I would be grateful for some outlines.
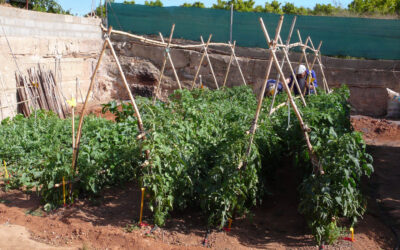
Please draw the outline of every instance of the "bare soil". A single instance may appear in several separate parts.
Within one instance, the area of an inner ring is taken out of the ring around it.
[[[379,119],[363,116],[357,115],[359,116],[352,116],[351,119],[352,124],[355,130],[363,133],[363,137],[368,145],[382,145],[400,147],[400,121],[394,121],[383,119]]]
[[[254,215],[235,219],[229,232],[213,230],[208,234],[206,220],[201,213],[192,209],[173,212],[165,226],[150,232],[152,228],[151,213],[145,208],[144,220],[150,225],[142,228],[136,226],[139,217],[140,201],[140,190],[134,182],[124,186],[105,189],[99,197],[95,198],[79,200],[76,204],[47,213],[43,211],[43,207],[35,193],[29,194],[16,190],[6,192],[0,189],[0,249],[45,249],[61,248],[67,249],[194,249],[209,247],[217,249],[247,249],[251,248],[270,249],[316,249],[316,246],[304,219],[297,211],[297,191],[298,179],[295,171],[286,167],[277,173],[277,179],[286,181],[273,184],[270,191],[276,195],[266,197],[263,202],[252,211]],[[392,230],[396,228],[396,223],[387,223],[400,214],[399,199],[400,182],[396,181],[399,175],[399,147],[383,146],[389,138],[395,138],[400,133],[395,123],[379,121],[368,117],[352,118],[353,126],[364,133],[367,142],[373,142],[379,145],[368,148],[375,158],[375,175],[366,183],[369,196],[368,212],[355,228],[355,242],[340,240],[336,245],[327,247],[327,249],[391,249],[397,244]],[[93,105],[88,109],[101,117],[98,106]],[[390,205],[393,210],[384,210]],[[392,140],[390,144],[400,143]],[[207,243],[203,244],[207,234]],[[105,115],[110,120],[113,116]]]

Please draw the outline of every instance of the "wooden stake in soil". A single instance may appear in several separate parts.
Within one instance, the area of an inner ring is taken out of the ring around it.
[[[229,45],[231,49],[233,57],[234,57],[236,63],[240,74],[244,85],[247,85],[246,82],[245,78],[242,71],[238,60],[235,53],[235,47],[232,46],[230,42],[229,41]]]
[[[317,91],[315,87],[310,81],[312,77],[312,72],[308,60],[306,52],[307,46],[308,41],[310,41],[310,37],[308,36],[306,40],[306,42],[302,48],[302,56],[299,64],[299,66],[303,58],[305,59],[306,67],[309,73],[309,74],[306,79],[306,85],[303,91],[303,95],[305,95],[308,88],[308,92],[310,92],[311,88],[311,83],[312,85],[316,95],[317,93]],[[300,43],[302,41],[301,38],[300,32],[298,29],[297,32],[299,39]]]
[[[203,48],[203,52],[195,75],[192,83],[191,89],[193,89],[195,85],[197,78],[200,72],[203,61],[206,54],[206,52],[207,50],[212,37],[212,34],[210,34],[206,44]]]
[[[280,74],[279,76],[279,72],[276,79],[276,84],[274,90],[273,98],[270,107],[270,111],[268,115],[269,116],[273,113],[271,112],[273,109],[277,93],[278,89]],[[289,51],[289,47],[291,38],[295,25],[297,18],[297,16],[295,16],[292,21],[292,23],[288,37],[286,41],[286,45],[287,51]],[[285,56],[282,56],[281,68],[282,66],[283,68],[285,61]]]
[[[224,80],[223,85],[223,87],[225,87],[229,73],[230,69],[233,59],[233,52],[235,48],[236,42],[235,40],[233,43],[233,45],[229,45],[233,47],[230,58],[227,68],[227,69]]]
[[[299,42],[301,45],[302,49],[304,49],[307,47],[309,36],[306,40],[304,44],[303,45],[302,39],[300,33],[300,32],[298,29],[297,31]],[[300,65],[302,62],[304,58],[304,54],[302,53],[298,64]]]
[[[210,69],[211,72],[215,83],[217,89],[219,89],[219,86],[214,72],[209,56],[206,48],[205,47],[204,41],[202,36],[200,36],[201,41],[203,45],[205,53],[205,55],[207,59]]]
[[[160,88],[163,76],[164,76],[164,72],[167,60],[167,55],[164,55],[164,59],[160,74],[160,77],[156,89],[155,87],[155,92],[153,98],[153,104],[155,103],[157,96],[158,93],[159,95],[160,89]],[[165,49],[165,50],[169,50],[171,42],[172,42],[173,33],[174,33],[175,24],[173,24],[171,30],[169,40],[167,45]]]
[[[315,55],[312,66],[312,68],[316,60],[317,60],[319,65],[322,76],[325,93],[329,93],[330,92],[324,72],[322,65],[321,59],[320,56],[320,49],[322,45],[322,41],[320,41],[320,43],[318,47],[316,53],[315,51]],[[313,49],[315,49],[311,39],[310,38],[310,42]]]
[[[272,51],[275,51],[278,38],[279,35],[281,30],[284,17],[280,15],[280,19],[277,26],[275,34],[275,37],[272,43],[268,42],[268,43],[270,50],[269,64],[267,70],[264,83],[263,83],[261,92],[259,96],[258,101],[255,117],[251,126],[250,131],[250,135],[249,144],[246,153],[244,162],[240,162],[238,168],[239,170],[243,167],[245,168],[247,164],[247,160],[249,155],[251,151],[251,147],[253,143],[255,133],[257,128],[257,124],[259,116],[262,106],[262,104],[267,83],[271,70],[273,62],[273,55]],[[262,20],[260,17],[260,21],[262,22]],[[269,41],[269,36],[268,39]]]
[[[141,188],[141,201],[140,212],[139,225],[142,226],[142,220],[143,210],[144,196],[145,188]]]
[[[285,47],[282,51],[283,51],[285,57],[290,69],[291,73],[293,77],[293,81],[292,85],[296,85],[296,87],[300,95],[301,100],[304,106],[306,106],[306,102],[302,93],[297,79],[293,68],[288,55],[287,50]],[[286,84],[286,81],[285,82]]]
[[[93,90],[94,80],[102,59],[107,45],[109,46],[112,54],[115,60],[118,67],[119,72],[132,104],[135,112],[135,116],[137,117],[138,121],[138,127],[140,134],[144,133],[143,123],[137,106],[128,84],[125,76],[114,49],[109,37],[112,29],[110,25],[108,32],[105,36],[105,40],[95,69],[93,73],[89,87],[84,104],[82,108],[81,114],[78,127],[75,149],[73,153],[73,158],[72,165],[74,173],[77,171],[76,164],[78,157],[80,143],[83,121],[84,114],[90,95]],[[149,159],[149,153],[150,152],[146,151],[146,158]],[[145,136],[140,139],[144,140]]]
[[[94,80],[101,62],[107,46],[107,41],[105,40],[98,60],[94,71],[92,75],[90,84],[87,93],[86,98],[81,111],[81,115],[79,121],[76,137],[75,147],[73,153],[72,164],[72,168],[75,175],[76,168],[76,164],[78,156],[79,147],[80,141],[83,122],[83,120],[88,102],[91,94],[93,90]],[[111,25],[106,35],[107,38],[110,34],[112,29]]]
[[[281,68],[280,67],[279,62],[275,53],[275,50],[271,50],[271,54],[277,70],[279,71],[283,85],[287,93],[289,100],[290,104],[292,107],[299,121],[307,146],[311,161],[314,167],[314,171],[317,173],[323,174],[324,173],[321,166],[319,164],[310,141],[308,133],[310,130],[306,124],[304,123],[301,115],[299,111],[289,88],[285,80],[285,78]],[[260,19],[260,23],[264,33],[266,39],[268,44],[272,44],[271,43],[267,30],[263,21],[261,17]],[[278,33],[275,35],[277,36],[280,34]]]
[[[124,73],[121,66],[118,58],[116,54],[113,46],[109,37],[107,35],[106,40],[118,67],[119,72],[122,79],[130,100],[134,109],[136,118],[138,119],[138,127],[140,134],[144,133],[144,129],[143,124],[140,113],[135,100],[128,84]],[[148,159],[149,155],[149,153],[147,150],[146,152],[146,156]],[[142,140],[146,139],[142,136]]]
[[[171,65],[174,75],[179,87],[179,89],[182,89],[182,87],[178,76],[172,60],[169,49],[171,48],[169,48],[167,49],[166,50],[167,57]],[[159,33],[160,37],[162,42],[164,42],[164,39],[161,33]]]

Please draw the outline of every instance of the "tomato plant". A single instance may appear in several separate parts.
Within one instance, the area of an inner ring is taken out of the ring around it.
[[[155,223],[161,227],[172,210],[182,210],[189,207],[202,210],[209,224],[222,228],[230,217],[245,215],[268,193],[267,185],[284,159],[290,157],[295,159],[295,166],[302,169],[302,180],[299,189],[299,210],[305,217],[317,241],[333,242],[339,233],[337,222],[339,217],[346,217],[355,222],[365,211],[365,201],[360,190],[361,176],[370,176],[373,170],[371,156],[367,154],[361,134],[353,131],[350,122],[350,107],[347,101],[350,92],[344,87],[336,90],[332,93],[307,96],[307,107],[303,107],[297,99],[298,105],[306,123],[311,128],[310,137],[315,152],[324,170],[325,175],[315,175],[299,124],[291,109],[281,108],[271,116],[267,116],[270,99],[265,100],[250,157],[245,158],[249,137],[248,131],[253,121],[257,102],[256,97],[249,87],[243,86],[215,91],[203,89],[174,91],[167,102],[158,101],[154,105],[150,99],[138,97],[137,101],[146,132],[146,140],[137,141],[137,121],[131,104],[111,102],[103,106],[103,112],[110,111],[116,115],[116,123],[92,116],[85,118],[78,161],[79,181],[74,186],[76,191],[70,201],[78,196],[96,194],[105,186],[116,185],[133,179],[145,187],[150,197],[149,206],[153,213]],[[23,186],[29,188],[36,187],[45,202],[56,206],[62,203],[62,189],[53,187],[65,177],[69,181],[73,176],[71,169],[71,119],[61,120],[51,113],[40,111],[35,118],[24,118],[20,116],[3,121],[0,130],[0,158],[7,162],[11,176],[8,187],[15,188]],[[286,101],[286,95],[277,95],[277,104]],[[149,159],[145,159],[143,150],[150,150]],[[249,162],[245,168],[237,169],[245,161]]]

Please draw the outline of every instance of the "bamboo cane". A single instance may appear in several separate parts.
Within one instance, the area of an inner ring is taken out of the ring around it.
[[[132,34],[122,31],[113,29],[111,33],[116,34],[122,35],[136,39],[143,43],[152,45],[165,47],[167,45],[166,44],[159,41],[150,39],[146,37]],[[204,46],[200,44],[191,44],[187,45],[175,44],[171,44],[171,48],[192,49],[202,48]],[[210,43],[210,46],[224,46],[228,47],[230,45],[226,43]],[[290,48],[299,46],[302,44],[296,43],[290,45]],[[101,28],[104,32],[108,30],[102,25],[101,24]],[[275,45],[278,47],[284,47],[281,45]]]
[[[236,41],[234,41],[233,45],[230,46],[233,46],[233,50],[232,50],[230,58],[227,69],[224,80],[223,85],[224,88],[226,85],[227,80],[230,70],[231,65],[233,60],[233,53],[236,43]]]
[[[313,69],[315,64],[315,63],[319,57],[320,51],[320,49],[322,45],[322,41],[320,41],[320,42],[317,49],[315,53],[313,61],[311,65],[311,69]],[[327,91],[325,83],[324,76],[323,72],[320,73],[323,75],[323,85],[322,83],[325,93],[327,93]],[[312,40],[310,38],[310,42],[313,49],[314,47]]]
[[[310,40],[311,39],[309,35],[306,40],[306,42],[302,47],[302,55],[300,60],[299,65],[301,64],[303,58],[305,59],[306,67],[309,72],[310,76],[311,74],[311,70],[310,66],[308,62],[307,53],[306,55],[307,44]],[[307,77],[306,85],[303,91],[303,96],[304,94],[305,96],[307,88],[310,92],[310,81],[309,83],[310,77]],[[299,40],[301,43],[301,37],[300,32],[301,31],[297,30],[298,38],[299,36]],[[315,87],[313,88],[316,95],[317,93],[317,91]]]
[[[291,64],[290,59],[288,55],[288,53],[286,49],[283,49],[283,52],[290,69],[291,73],[293,77],[294,84],[295,84],[298,91],[299,91],[301,100],[304,106],[308,106],[306,104],[306,102],[300,88],[297,78],[296,78],[294,70]]]
[[[171,65],[174,75],[179,87],[179,89],[182,89],[182,87],[178,76],[174,65],[170,54],[169,50],[170,49],[166,50],[167,57]],[[162,42],[164,42],[164,39],[161,33],[159,33],[160,37]]]
[[[239,72],[241,76],[242,80],[243,81],[244,85],[247,85],[245,78],[242,71],[238,60],[235,53],[235,48],[231,46],[230,47],[232,51],[232,54],[238,67]],[[230,41],[229,44],[230,45],[231,45]]]
[[[217,89],[219,89],[219,86],[214,72],[209,56],[207,50],[205,49],[205,53],[210,69],[211,72],[215,83]],[[204,41],[202,36],[200,36],[201,41],[204,47],[205,48],[205,46]]]
[[[271,70],[273,62],[272,59],[273,52],[276,48],[277,40],[282,27],[284,16],[282,15],[279,20],[278,24],[276,28],[275,37],[272,43],[268,42],[269,47],[270,51],[270,58],[264,83],[263,83],[261,92],[259,96],[258,101],[256,112],[252,125],[250,129],[250,135],[249,144],[246,152],[245,161],[239,163],[238,169],[245,168],[247,164],[247,159],[250,154],[251,150],[251,148],[254,138],[255,133],[257,128],[257,124],[259,116],[262,106],[264,95],[267,83]],[[261,17],[259,21],[263,23],[262,18]],[[268,39],[269,41],[269,37],[267,33]]]
[[[286,41],[286,47],[289,51],[288,45],[289,47],[291,38],[295,25],[297,18],[297,16],[295,16],[292,21],[291,27],[289,32],[288,37]],[[273,108],[275,101],[277,93],[277,91],[279,83],[279,79],[280,77],[278,72],[276,83],[277,81],[277,83],[274,89],[274,93],[272,101],[270,107],[270,111],[268,115],[269,117],[272,113],[271,112]],[[285,66],[284,65],[285,59],[284,55],[282,58],[281,67]],[[280,39],[280,36],[279,37]]]
[[[204,46],[204,50],[200,59],[199,65],[194,78],[192,84],[191,89],[193,89],[195,85],[197,78],[200,72],[201,68],[205,55],[206,52],[210,43],[212,36],[212,34],[210,34],[205,47]]]
[[[108,44],[118,67],[119,72],[129,96],[131,102],[135,112],[136,117],[138,121],[138,127],[140,134],[145,133],[141,116],[137,105],[135,99],[132,94],[132,93],[128,84],[124,73],[121,66],[118,58],[116,54],[113,46],[109,37],[105,37]],[[146,159],[148,160],[150,156],[150,151],[146,149],[145,153],[146,155]],[[141,139],[143,142],[146,138],[144,135]]]
[[[321,73],[323,77],[323,81],[325,85],[325,87],[327,91],[327,93],[330,93],[329,85],[328,85],[325,74],[324,73],[323,65],[320,58],[318,56],[317,61],[318,59],[318,65],[319,63]]]
[[[321,75],[322,73],[323,84],[325,92],[325,93],[329,93],[330,92],[329,87],[327,83],[321,61],[320,56],[320,49],[322,45],[322,41],[321,40],[317,50],[316,54],[314,58],[313,64],[314,66],[315,60],[317,60],[320,67]],[[312,48],[314,48],[314,46],[311,40],[310,40]]]
[[[311,63],[311,68],[313,68],[313,66],[314,66],[318,56],[319,56],[320,50],[322,45],[322,41],[320,41],[320,42],[315,53],[312,64]],[[314,46],[312,42],[312,40],[310,40],[312,46],[314,49]]]
[[[137,117],[138,121],[138,128],[140,133],[144,133],[144,129],[143,124],[140,113],[135,100],[133,96],[129,86],[127,82],[126,78],[121,66],[118,58],[116,54],[113,46],[109,38],[110,37],[106,37],[106,40],[108,44],[113,56],[116,61],[120,75],[123,81],[125,87],[128,93],[129,97],[134,109],[136,117]]]
[[[101,62],[107,46],[107,40],[105,40],[96,66],[91,78],[91,80],[86,97],[85,101],[82,108],[76,136],[75,148],[73,152],[72,165],[73,172],[75,175],[76,168],[76,164],[78,156],[81,135],[83,122],[84,115],[88,101],[89,101],[90,95],[93,90],[94,80]],[[106,36],[108,37],[111,33],[112,27],[110,26]]]
[[[301,49],[306,49],[307,47],[309,36],[306,40],[304,44],[303,45],[302,39],[300,33],[299,29],[298,31],[297,29],[297,33],[300,45],[303,48]],[[299,66],[302,63],[304,55],[302,53],[299,61]]]
[[[290,104],[287,102],[289,101],[286,101],[282,103],[273,108],[271,112],[272,113],[276,112],[278,110],[286,105]],[[298,96],[293,99],[297,99],[300,97]]]
[[[319,166],[318,161],[314,153],[313,148],[310,141],[308,133],[310,130],[306,124],[305,124],[299,111],[289,88],[285,80],[285,78],[281,68],[280,67],[278,59],[275,53],[275,50],[271,50],[271,55],[272,55],[275,66],[279,72],[280,74],[283,85],[288,95],[290,104],[294,111],[299,121],[301,129],[302,129],[304,137],[305,138],[309,154],[315,171],[318,170],[320,174],[323,174],[323,169]],[[261,26],[268,44],[270,44],[270,39],[267,30],[263,21],[261,17],[260,20]],[[279,32],[278,34],[275,35],[279,35]]]
[[[309,69],[309,74],[310,74],[307,78],[307,85],[310,92],[311,88],[311,85],[314,90],[316,95],[317,95],[317,90],[314,85],[314,84],[310,82],[312,77],[312,72],[314,64],[314,63],[310,65],[307,59],[307,56],[305,55],[307,67],[308,71]],[[310,36],[308,36],[308,39],[312,48],[314,52],[314,53],[318,53],[318,51],[315,51],[315,48],[312,41]],[[305,49],[304,52],[302,53],[305,53]]]
[[[74,115],[75,111],[75,107],[72,107],[72,116],[71,114],[72,118],[72,148],[74,151],[75,145],[75,113]]]
[[[307,69],[308,70],[310,75],[311,75],[311,70],[308,60],[306,52],[306,48],[304,47],[302,51],[305,61],[305,62]],[[307,80],[306,82],[306,86],[303,91],[304,96],[305,95],[308,88],[308,92],[309,92],[311,88],[310,85],[310,77],[308,76],[306,80]],[[310,40],[310,39],[309,35],[307,39]],[[316,89],[315,92],[317,95]]]
[[[163,76],[164,76],[164,72],[167,60],[167,56],[165,55],[164,54],[164,59],[163,64],[161,69],[161,73],[156,89],[155,87],[155,92],[153,98],[153,104],[155,103],[157,96],[157,95],[160,90],[160,88]],[[170,45],[172,41],[172,37],[174,32],[175,24],[173,24],[171,30],[169,39],[168,43],[166,47],[166,50],[170,48]]]

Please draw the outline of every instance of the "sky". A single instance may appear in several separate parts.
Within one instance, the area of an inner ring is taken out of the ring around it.
[[[93,2],[95,6],[99,6],[100,0],[57,0],[65,10],[71,10],[71,14],[76,14],[80,16],[89,13],[92,7]],[[345,8],[353,0],[295,0],[297,1],[292,0],[286,1],[288,0],[277,0],[280,2],[284,3],[288,2],[295,3],[295,5],[299,7],[301,6],[310,8],[314,7],[316,3],[321,3],[326,4],[330,3],[336,5],[340,5]],[[162,0],[164,6],[178,6],[186,2],[191,3],[198,1],[203,2],[207,7],[211,7],[213,3],[217,3],[217,0]],[[255,0],[256,4],[254,5],[261,5],[263,6],[266,1],[271,2],[270,0]],[[145,0],[135,0],[136,4],[144,4]],[[123,2],[123,0],[117,0],[114,2]],[[103,3],[106,0],[102,0]]]

